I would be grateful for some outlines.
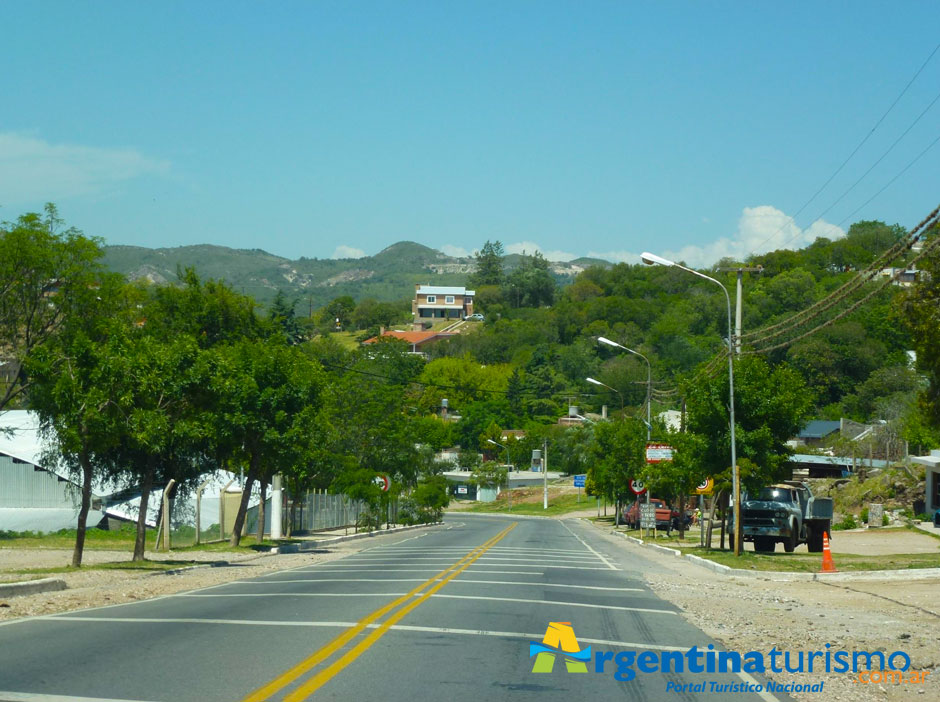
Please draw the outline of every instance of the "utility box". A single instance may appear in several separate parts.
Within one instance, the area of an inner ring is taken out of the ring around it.
[[[869,504],[868,521],[868,528],[881,527],[883,522],[884,509],[883,504]]]

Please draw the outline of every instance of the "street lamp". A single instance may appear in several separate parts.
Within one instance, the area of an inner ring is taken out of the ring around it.
[[[621,406],[621,420],[623,419],[624,413],[624,404],[623,397],[622,393],[618,390],[610,386],[591,377],[587,377],[585,380],[590,383],[599,386],[603,387],[615,392],[620,396]]]
[[[646,356],[636,351],[604,337],[598,337],[598,342],[624,350],[643,359],[646,363],[648,368],[647,391],[647,417],[646,424],[648,432],[648,441],[651,437],[651,367],[650,362]],[[588,381],[601,385],[596,381],[592,381],[589,377]]]
[[[507,481],[509,501],[509,511],[511,511],[512,507],[511,477],[512,467],[509,461],[509,450],[507,446],[490,439],[485,440],[491,444],[504,448],[506,452],[506,457],[508,469],[507,472]]]
[[[728,325],[728,336],[727,340],[728,350],[729,396],[731,457],[733,481],[734,521],[734,555],[739,557],[741,546],[740,495],[739,473],[736,458],[735,426],[734,411],[733,346],[734,345],[730,297],[727,289],[721,282],[716,279],[672,261],[663,258],[651,253],[643,252],[640,259],[647,265],[660,265],[668,267],[675,267],[716,284],[722,289],[726,298]]]

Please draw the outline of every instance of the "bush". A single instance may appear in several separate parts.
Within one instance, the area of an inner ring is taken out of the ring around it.
[[[890,522],[888,515],[885,512],[882,517],[882,526],[888,526]]]
[[[844,516],[842,521],[832,525],[832,530],[846,530],[858,528],[858,524],[855,518],[851,513]]]
[[[861,510],[860,517],[860,522],[863,524],[867,524],[869,520],[869,509],[866,507]]]
[[[418,504],[414,499],[408,498],[402,498],[399,503],[397,522],[404,525],[426,524],[440,521],[442,517],[442,510]]]

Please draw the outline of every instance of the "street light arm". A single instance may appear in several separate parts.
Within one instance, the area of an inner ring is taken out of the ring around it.
[[[645,252],[641,256],[643,262],[650,265],[657,264],[669,267],[677,267],[696,276],[710,281],[718,285],[725,294],[727,306],[728,330],[727,344],[728,348],[729,394],[729,407],[731,458],[733,481],[734,515],[735,542],[734,551],[736,556],[740,555],[741,545],[740,495],[739,474],[736,457],[734,401],[733,353],[734,345],[730,296],[725,285],[716,279],[694,270],[650,253]]]

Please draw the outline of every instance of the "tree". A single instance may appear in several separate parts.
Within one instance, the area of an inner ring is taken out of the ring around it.
[[[55,335],[66,319],[80,308],[85,293],[97,283],[101,268],[99,261],[102,254],[99,240],[86,237],[74,228],[59,232],[63,224],[54,205],[46,204],[43,216],[35,213],[22,214],[15,223],[0,223],[0,364],[6,372],[0,390],[0,410],[6,407],[28,389],[30,382],[23,365],[31,354]]]
[[[307,358],[297,347],[288,347],[283,340],[272,338],[265,340],[246,340],[218,348],[211,357],[207,383],[207,421],[210,425],[216,455],[226,457],[231,463],[244,462],[247,466],[246,481],[233,527],[231,545],[238,546],[251,492],[255,481],[261,480],[262,487],[275,472],[289,473],[306,465],[316,447],[322,444],[317,422],[325,378],[319,364]],[[259,512],[259,530],[264,528],[263,500]]]
[[[503,261],[504,249],[500,241],[492,242],[487,240],[480,251],[475,254],[476,269],[469,279],[470,284],[477,287],[488,286],[501,286],[504,281]]]
[[[269,311],[269,320],[279,332],[283,334],[288,345],[300,344],[306,336],[295,314],[295,309],[296,302],[289,302],[283,291],[279,289]]]
[[[555,290],[555,283],[549,270],[549,262],[537,251],[532,255],[522,254],[519,266],[510,273],[506,280],[506,297],[513,307],[538,307],[542,305],[551,305],[554,300]]]
[[[758,488],[785,478],[788,472],[787,462],[791,453],[785,442],[797,434],[810,416],[813,408],[813,397],[800,375],[785,363],[772,368],[765,359],[757,356],[745,356],[735,361],[735,409],[737,458],[751,460],[756,468],[752,471],[745,471],[742,463],[741,478],[750,489]],[[687,389],[687,430],[699,436],[701,441],[689,445],[689,450],[695,452],[688,459],[699,464],[706,474],[716,478],[730,474],[730,428],[727,408],[729,388],[727,375],[719,373],[713,377],[699,380]]]
[[[639,477],[645,465],[645,452],[646,430],[640,421],[619,421],[617,422],[602,422],[594,425],[594,440],[589,449],[590,463],[588,475],[591,484],[592,494],[601,495],[617,503],[616,520],[618,524],[620,503],[628,494],[630,481]]]
[[[55,336],[28,356],[25,367],[30,379],[30,408],[39,415],[41,432],[54,449],[48,460],[62,464],[72,473],[80,476],[81,496],[72,561],[73,568],[81,566],[94,477],[104,478],[106,467],[103,460],[114,448],[124,428],[124,421],[114,412],[113,399],[120,394],[113,384],[115,377],[107,370],[115,362],[114,353],[124,349],[110,342],[113,338],[122,338],[129,325],[126,289],[119,275],[109,274],[94,288],[87,288],[81,298],[74,301],[73,310]]]
[[[171,477],[181,483],[192,480],[209,467],[206,454],[199,450],[204,443],[206,435],[203,419],[194,407],[194,395],[203,383],[198,370],[199,348],[193,337],[182,335],[163,340],[138,331],[109,339],[113,349],[107,353],[110,361],[106,367],[105,386],[113,389],[112,407],[121,425],[120,435],[105,457],[113,474],[122,475],[127,483],[139,486],[140,500],[133,560],[143,561],[149,499],[155,485],[165,484]]]
[[[326,305],[323,311],[323,326],[331,330],[335,328],[337,321],[340,328],[346,328],[350,323],[356,306],[355,302],[351,296],[342,296],[336,298]]]
[[[934,428],[940,428],[940,322],[940,262],[940,255],[935,250],[920,263],[921,275],[916,285],[911,288],[896,303],[905,317],[917,355],[917,367],[927,376],[928,386],[920,395],[920,402],[923,413]],[[933,228],[933,236],[937,235],[937,227]]]

